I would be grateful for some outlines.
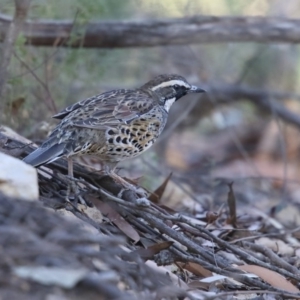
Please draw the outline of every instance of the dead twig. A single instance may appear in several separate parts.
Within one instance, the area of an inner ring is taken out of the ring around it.
[[[41,85],[42,86],[46,93],[45,97],[45,101],[48,107],[53,113],[53,114],[57,113],[57,110],[55,102],[53,98],[49,89],[48,85],[40,79],[37,75],[26,62],[19,57],[15,51],[14,54],[14,55],[20,62],[30,73]]]
[[[227,292],[217,293],[217,294],[213,296],[209,296],[204,299],[208,300],[221,299],[225,299],[225,297],[232,296],[236,296],[254,294],[262,294],[277,295],[285,298],[285,297],[289,299],[299,299],[299,295],[282,291],[271,291],[267,289],[263,289],[265,290],[257,290],[245,291]]]
[[[248,242],[243,242],[243,246],[244,245],[250,249],[255,252],[259,252],[263,254],[267,257],[268,257],[273,266],[274,265],[287,270],[290,272],[295,274],[300,273],[299,270],[288,263],[281,258],[269,248],[265,247],[264,246]]]
[[[230,103],[236,101],[245,100],[249,100],[256,105],[261,109],[275,115],[282,120],[287,123],[295,126],[300,129],[300,116],[286,108],[285,106],[278,102],[278,100],[288,99],[292,99],[299,100],[300,96],[296,94],[290,93],[271,92],[262,90],[255,89],[243,86],[229,85],[224,86],[202,86],[207,92],[203,97],[201,101],[205,101],[205,98],[212,99],[216,103]]]

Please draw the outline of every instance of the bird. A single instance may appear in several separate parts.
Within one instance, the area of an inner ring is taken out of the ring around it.
[[[68,161],[68,175],[73,178],[73,157],[78,156],[90,156],[97,157],[104,166],[104,170],[115,179],[121,179],[114,171],[117,164],[121,161],[138,156],[152,146],[162,132],[166,124],[171,106],[178,100],[188,94],[205,92],[202,88],[192,85],[182,76],[174,74],[166,74],[157,76],[139,88],[133,89],[119,89],[106,92],[78,102],[67,107],[52,117],[61,120],[42,145],[23,159],[24,162],[36,167],[52,162],[62,157],[66,157]]]

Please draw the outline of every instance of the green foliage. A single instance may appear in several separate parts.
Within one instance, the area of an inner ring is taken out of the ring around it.
[[[133,1],[105,0],[63,0],[65,1],[57,0],[53,0],[49,1],[45,0],[33,0],[30,15],[31,18],[38,18],[65,19],[73,19],[76,14],[79,23],[85,23],[93,19],[118,18],[122,17],[130,12],[130,8],[129,10],[128,7],[132,6]],[[129,13],[128,17],[131,15]]]
[[[27,47],[25,45],[26,40],[23,34],[21,33],[20,33],[17,38],[15,45],[14,50],[17,54],[21,56],[25,56],[27,52]]]

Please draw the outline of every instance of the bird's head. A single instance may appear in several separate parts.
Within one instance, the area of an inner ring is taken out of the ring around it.
[[[159,75],[141,87],[141,89],[145,89],[150,90],[158,95],[159,101],[166,111],[168,112],[173,103],[182,97],[190,93],[202,93],[206,91],[196,86],[189,84],[185,78],[181,76],[177,75]]]

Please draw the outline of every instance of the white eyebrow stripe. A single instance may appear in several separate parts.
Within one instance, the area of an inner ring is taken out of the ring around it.
[[[190,85],[185,82],[181,80],[169,80],[171,81],[164,82],[152,88],[153,91],[157,90],[157,89],[166,87],[171,86],[178,84],[180,86],[185,86],[186,88],[190,88]]]

